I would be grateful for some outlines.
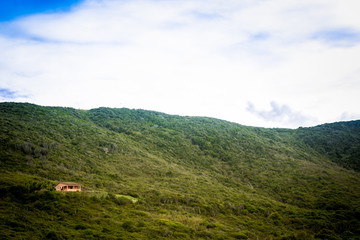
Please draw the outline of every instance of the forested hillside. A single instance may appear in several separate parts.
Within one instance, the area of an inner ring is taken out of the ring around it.
[[[310,128],[301,128],[295,131],[294,131],[298,139],[300,139],[309,146],[317,151],[321,154],[325,154],[333,161],[344,167],[360,171],[360,121],[353,121],[349,122],[342,122],[330,124],[326,124]]]
[[[157,112],[141,110],[102,108],[87,110],[78,110],[70,108],[46,107],[22,103],[0,103],[0,239],[360,239],[360,121],[343,122],[293,130],[250,127],[212,118],[175,116]],[[56,193],[53,188],[59,181],[80,183],[85,191],[74,193]]]

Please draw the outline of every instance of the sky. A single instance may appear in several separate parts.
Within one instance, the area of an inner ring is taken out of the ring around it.
[[[0,2],[0,102],[27,102],[47,106],[60,106],[87,109],[99,107],[133,108],[159,111],[170,114],[193,116],[208,116],[250,126],[292,128],[312,126],[325,123],[360,119],[360,18],[358,13],[360,1],[354,0],[192,0],[14,0]]]

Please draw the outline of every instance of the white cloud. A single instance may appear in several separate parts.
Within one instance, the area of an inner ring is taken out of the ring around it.
[[[288,127],[292,128],[304,125],[313,125],[319,122],[315,119],[304,115],[302,113],[293,111],[289,106],[285,105],[280,105],[273,101],[270,103],[271,109],[269,110],[260,110],[255,107],[253,103],[249,102],[248,104],[247,111],[256,115],[261,118],[265,121],[270,122],[275,125],[281,123],[284,127]]]
[[[282,1],[278,0],[254,1],[229,1],[177,0],[165,1],[137,0],[133,1],[91,0],[79,5],[67,13],[41,14],[31,16],[8,23],[0,23],[0,88],[28,96],[28,101],[45,105],[73,106],[79,108],[89,108],[101,106],[138,108],[151,109],[175,114],[212,116],[249,125],[287,127],[304,126],[314,124],[304,119],[290,119],[293,123],[278,119],[270,122],[254,112],[247,111],[247,102],[252,102],[259,109],[266,109],[271,101],[277,102],[320,122],[345,120],[343,113],[360,114],[356,104],[359,100],[360,54],[360,22],[354,9],[360,5],[357,1]]]

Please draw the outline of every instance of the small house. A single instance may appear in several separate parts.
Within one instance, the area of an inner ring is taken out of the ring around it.
[[[62,182],[58,183],[55,187],[56,191],[81,191],[81,185],[76,183],[68,182]]]

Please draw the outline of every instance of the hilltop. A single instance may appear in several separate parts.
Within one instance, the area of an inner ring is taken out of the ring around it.
[[[360,121],[342,122],[297,129],[271,129],[251,127],[212,118],[175,116],[152,111],[127,109],[101,108],[86,110],[56,107],[46,107],[23,103],[0,103],[0,157],[1,161],[0,184],[1,198],[0,239],[42,238],[55,239],[243,239],[359,239],[360,225]],[[52,190],[54,185],[60,181],[81,183],[88,192],[60,194]]]

